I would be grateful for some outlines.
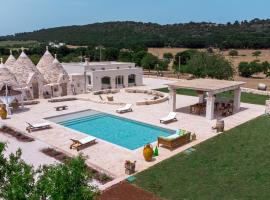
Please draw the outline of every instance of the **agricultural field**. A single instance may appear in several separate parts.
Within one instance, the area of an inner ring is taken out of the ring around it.
[[[235,70],[237,73],[239,63],[242,62],[250,62],[255,60],[259,60],[261,62],[267,61],[270,62],[270,49],[242,49],[238,49],[238,56],[233,56],[235,57],[229,56],[229,51],[231,50],[219,51],[215,49],[214,51],[218,52],[225,56],[225,58],[229,60],[232,63]],[[246,78],[238,76],[236,72],[234,79],[238,81],[242,81],[246,82],[245,87],[256,89],[259,83],[263,83],[267,85],[268,86],[268,90],[270,90],[270,79],[260,75],[257,76],[252,78]],[[176,53],[188,50],[188,48],[148,48],[148,52],[159,57],[160,58],[162,58],[164,53],[168,53],[169,52],[175,55]],[[253,52],[255,52],[256,51],[261,51],[261,53],[258,57],[253,56]],[[200,51],[206,51],[206,49],[197,49]]]
[[[39,43],[36,41],[28,40],[30,41],[10,41],[6,40],[8,41],[0,41],[0,47],[10,47],[17,48],[22,46],[26,47],[33,46]]]

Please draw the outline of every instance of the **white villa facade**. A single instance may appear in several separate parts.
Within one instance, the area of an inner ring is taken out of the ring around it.
[[[71,95],[82,94],[88,92],[109,89],[125,88],[135,86],[141,86],[143,83],[143,73],[142,69],[135,66],[135,63],[113,62],[90,62],[86,59],[85,63],[60,63],[57,58],[52,56],[47,47],[44,54],[37,65],[35,65],[26,54],[23,49],[20,55],[17,59],[11,54],[4,65],[16,79],[18,84],[16,88],[23,92],[23,99],[27,100],[43,98],[50,98]]]
[[[143,83],[143,73],[142,69],[135,66],[135,63],[111,62],[90,62],[89,63],[87,59],[85,63],[62,63],[64,68],[70,76],[73,82],[78,84],[75,87],[76,93],[83,90],[86,91],[95,91],[107,89],[113,89],[130,87],[135,86],[141,86]]]

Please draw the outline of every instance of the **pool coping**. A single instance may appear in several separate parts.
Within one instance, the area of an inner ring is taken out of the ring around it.
[[[169,128],[164,128],[164,127],[149,123],[144,122],[137,120],[132,119],[116,115],[107,112],[95,110],[96,109],[87,109],[85,110],[84,110],[73,112],[57,115],[52,116],[44,118],[43,119],[50,122],[59,127],[64,128],[70,131],[72,131],[79,134],[84,136],[85,137],[90,136],[88,135],[95,137],[95,136],[70,128],[55,122],[49,120],[50,118],[54,118],[58,117],[65,116],[72,114],[75,114],[88,111],[94,111],[99,113],[103,113],[107,115],[112,116],[116,118],[122,118],[125,120],[129,121],[133,121],[137,123],[142,124],[149,125],[153,127],[156,127],[163,130],[167,130],[172,132],[171,135],[173,135],[173,132],[177,131]],[[122,146],[108,141],[97,137],[97,139],[109,144],[113,145],[118,148],[129,151],[130,153],[134,153],[144,147],[144,145],[132,150]],[[150,142],[149,144],[157,146],[157,141],[152,141],[154,142]],[[87,116],[89,116],[88,114]]]

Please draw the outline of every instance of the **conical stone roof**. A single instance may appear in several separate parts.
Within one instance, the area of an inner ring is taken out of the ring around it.
[[[36,67],[22,49],[22,52],[13,66],[7,66],[10,71],[14,74],[18,82],[22,87],[28,84],[29,78],[35,73],[42,82],[44,80],[43,77]]]
[[[69,78],[68,74],[65,70],[61,63],[58,60],[55,54],[55,58],[52,63],[52,64],[48,66],[46,71],[44,71],[43,75],[46,82],[49,83],[58,83],[59,77],[62,75],[67,76],[65,77]]]
[[[12,74],[8,68],[3,64],[2,60],[1,58],[0,65],[0,90],[5,84],[9,85],[7,86],[18,87],[18,83],[16,78],[14,74]]]
[[[48,49],[48,47],[46,47],[46,51],[40,60],[37,65],[37,69],[43,74],[47,71],[48,67],[53,63],[54,59],[54,58],[51,54]]]
[[[5,64],[7,66],[12,66],[13,67],[14,66],[16,62],[16,58],[12,55],[12,51],[10,49],[10,55],[6,61]]]

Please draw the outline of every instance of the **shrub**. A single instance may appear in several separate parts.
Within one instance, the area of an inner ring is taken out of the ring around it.
[[[238,68],[239,75],[243,77],[248,77],[252,76],[252,72],[249,66],[249,63],[247,62],[240,62]]]
[[[173,58],[173,54],[168,52],[169,53],[164,53],[163,55],[163,59],[169,61],[171,61]]]
[[[207,53],[214,53],[214,49],[211,47],[209,47],[206,49]]]
[[[203,78],[207,77],[219,79],[231,79],[233,76],[234,71],[233,70],[231,63],[222,56],[218,54],[210,54],[205,52],[201,52],[193,55],[187,64],[188,66],[188,72],[192,74],[196,77]]]
[[[270,67],[268,62],[259,63],[259,62],[255,60],[249,63],[247,62],[243,62],[239,63],[238,70],[240,76],[246,77],[250,77],[254,74],[262,72],[267,75],[268,71]]]
[[[255,51],[251,54],[255,57],[257,57],[261,55],[261,51]]]
[[[230,50],[229,53],[229,55],[233,57],[236,56],[238,56],[238,51],[233,49],[234,50]]]

